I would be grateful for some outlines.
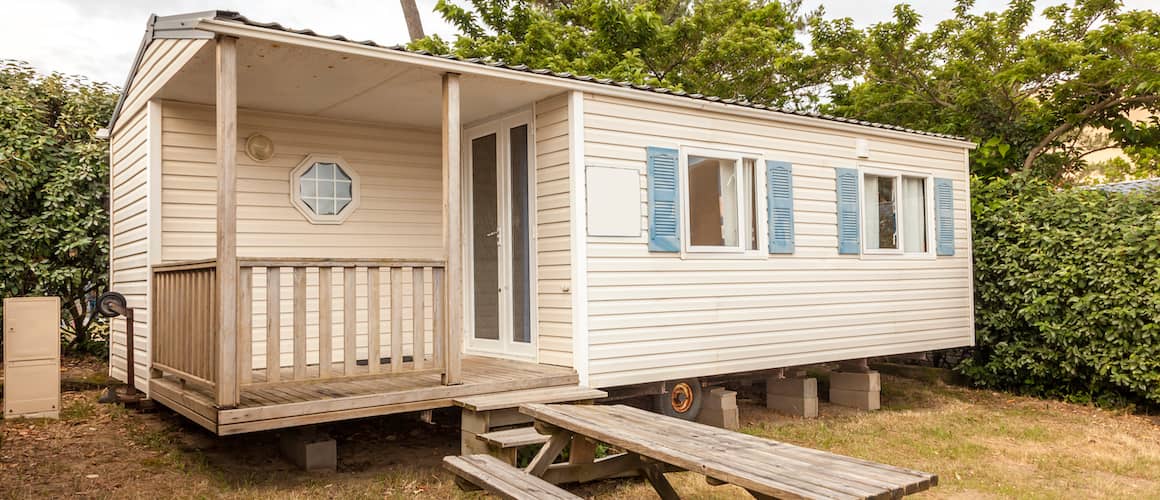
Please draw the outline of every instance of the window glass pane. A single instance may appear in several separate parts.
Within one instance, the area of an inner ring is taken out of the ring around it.
[[[902,225],[904,241],[902,249],[906,252],[927,252],[927,246],[925,179],[921,178],[903,177],[902,195]]]
[[[301,195],[304,200],[316,197],[317,193],[316,186],[318,185],[314,179],[304,177],[300,182],[300,187]]]
[[[317,172],[316,176],[320,179],[334,179],[334,169],[335,165],[332,163],[316,163],[314,168]]]
[[[692,246],[739,246],[738,237],[737,161],[695,156],[688,156],[689,198],[688,216],[690,229],[690,241]]]
[[[497,175],[498,155],[498,138],[494,133],[471,140],[471,201],[474,218],[470,221],[472,229],[472,237],[474,321],[474,339],[498,340],[500,324],[499,301],[499,249],[497,240],[499,223],[498,214],[498,179]]]
[[[338,181],[346,181],[348,182],[352,180],[340,166],[335,166],[335,179]]]
[[[325,198],[318,200],[315,210],[318,215],[335,215],[335,204],[333,199]]]
[[[864,237],[866,241],[866,249],[897,249],[897,193],[896,178],[867,175],[864,179]]]
[[[511,193],[511,211],[512,275],[513,341],[523,343],[530,343],[532,330],[530,281],[531,271],[529,258],[531,249],[528,222],[529,217],[528,176],[528,125],[520,125],[509,130],[510,141]]]
[[[743,229],[743,239],[746,243],[746,250],[756,250],[758,245],[757,188],[759,182],[756,178],[757,171],[755,159],[745,159],[743,165],[742,183],[744,224]]]
[[[336,181],[335,186],[335,197],[340,199],[349,200],[352,198],[352,183],[349,181]]]

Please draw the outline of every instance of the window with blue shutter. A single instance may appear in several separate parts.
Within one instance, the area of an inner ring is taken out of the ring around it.
[[[768,226],[769,240],[769,254],[792,254],[794,250],[793,193],[792,176],[792,166],[789,162],[775,161],[766,161]]]
[[[936,227],[936,251],[938,256],[953,256],[955,251],[954,218],[953,185],[952,179],[934,178],[934,188]]]
[[[681,245],[680,235],[679,190],[679,155],[676,149],[657,147],[647,147],[649,223],[649,250],[657,252],[679,252]]]
[[[860,254],[860,215],[858,191],[859,176],[857,169],[847,168],[836,168],[836,187],[839,254]]]

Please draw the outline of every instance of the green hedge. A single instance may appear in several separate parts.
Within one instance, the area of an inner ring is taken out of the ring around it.
[[[1058,189],[1038,181],[1017,179],[972,182],[977,349],[958,369],[980,386],[1011,389],[1031,394],[1116,405],[1127,404],[1160,405],[1160,192],[1127,195],[1080,188]]]

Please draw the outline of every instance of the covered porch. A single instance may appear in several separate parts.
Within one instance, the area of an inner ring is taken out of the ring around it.
[[[454,397],[575,384],[579,378],[570,367],[539,364],[536,355],[515,360],[464,354],[465,336],[471,336],[471,277],[470,168],[466,168],[461,133],[469,126],[532,107],[536,102],[560,93],[559,89],[348,53],[303,42],[221,33],[170,49],[172,71],[158,79],[154,101],[166,106],[158,118],[160,190],[156,214],[160,231],[149,269],[149,396],[218,434],[225,435],[449,406]],[[350,210],[340,218],[295,219],[294,213],[318,208],[301,197],[295,176],[312,165],[287,166],[316,155],[342,157],[363,180],[363,206],[354,211],[359,193],[352,192]],[[212,233],[194,234],[199,207],[179,186],[189,182],[198,160],[188,153],[205,134],[197,131],[196,114],[212,110],[212,156]],[[383,137],[393,131],[439,144],[436,158]],[[254,158],[246,148],[246,140],[259,132],[272,138],[273,159]],[[331,135],[303,136],[302,122],[323,124]],[[437,185],[426,176],[438,164]],[[272,38],[290,36],[270,29]],[[395,192],[418,193],[392,198]]]

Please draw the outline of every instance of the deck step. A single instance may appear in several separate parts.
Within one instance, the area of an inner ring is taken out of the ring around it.
[[[477,435],[477,438],[502,449],[515,448],[529,445],[542,444],[547,442],[550,438],[550,436],[542,434],[536,431],[534,427],[528,426],[485,433]]]
[[[516,408],[523,404],[532,403],[560,403],[601,399],[608,395],[605,391],[577,385],[570,385],[477,395],[453,399],[453,404],[472,411],[480,412],[512,408]]]
[[[495,457],[484,454],[463,456],[445,456],[443,462],[445,467],[457,476],[474,485],[502,498],[517,500],[560,499],[577,500],[581,498],[546,481],[512,466]]]

